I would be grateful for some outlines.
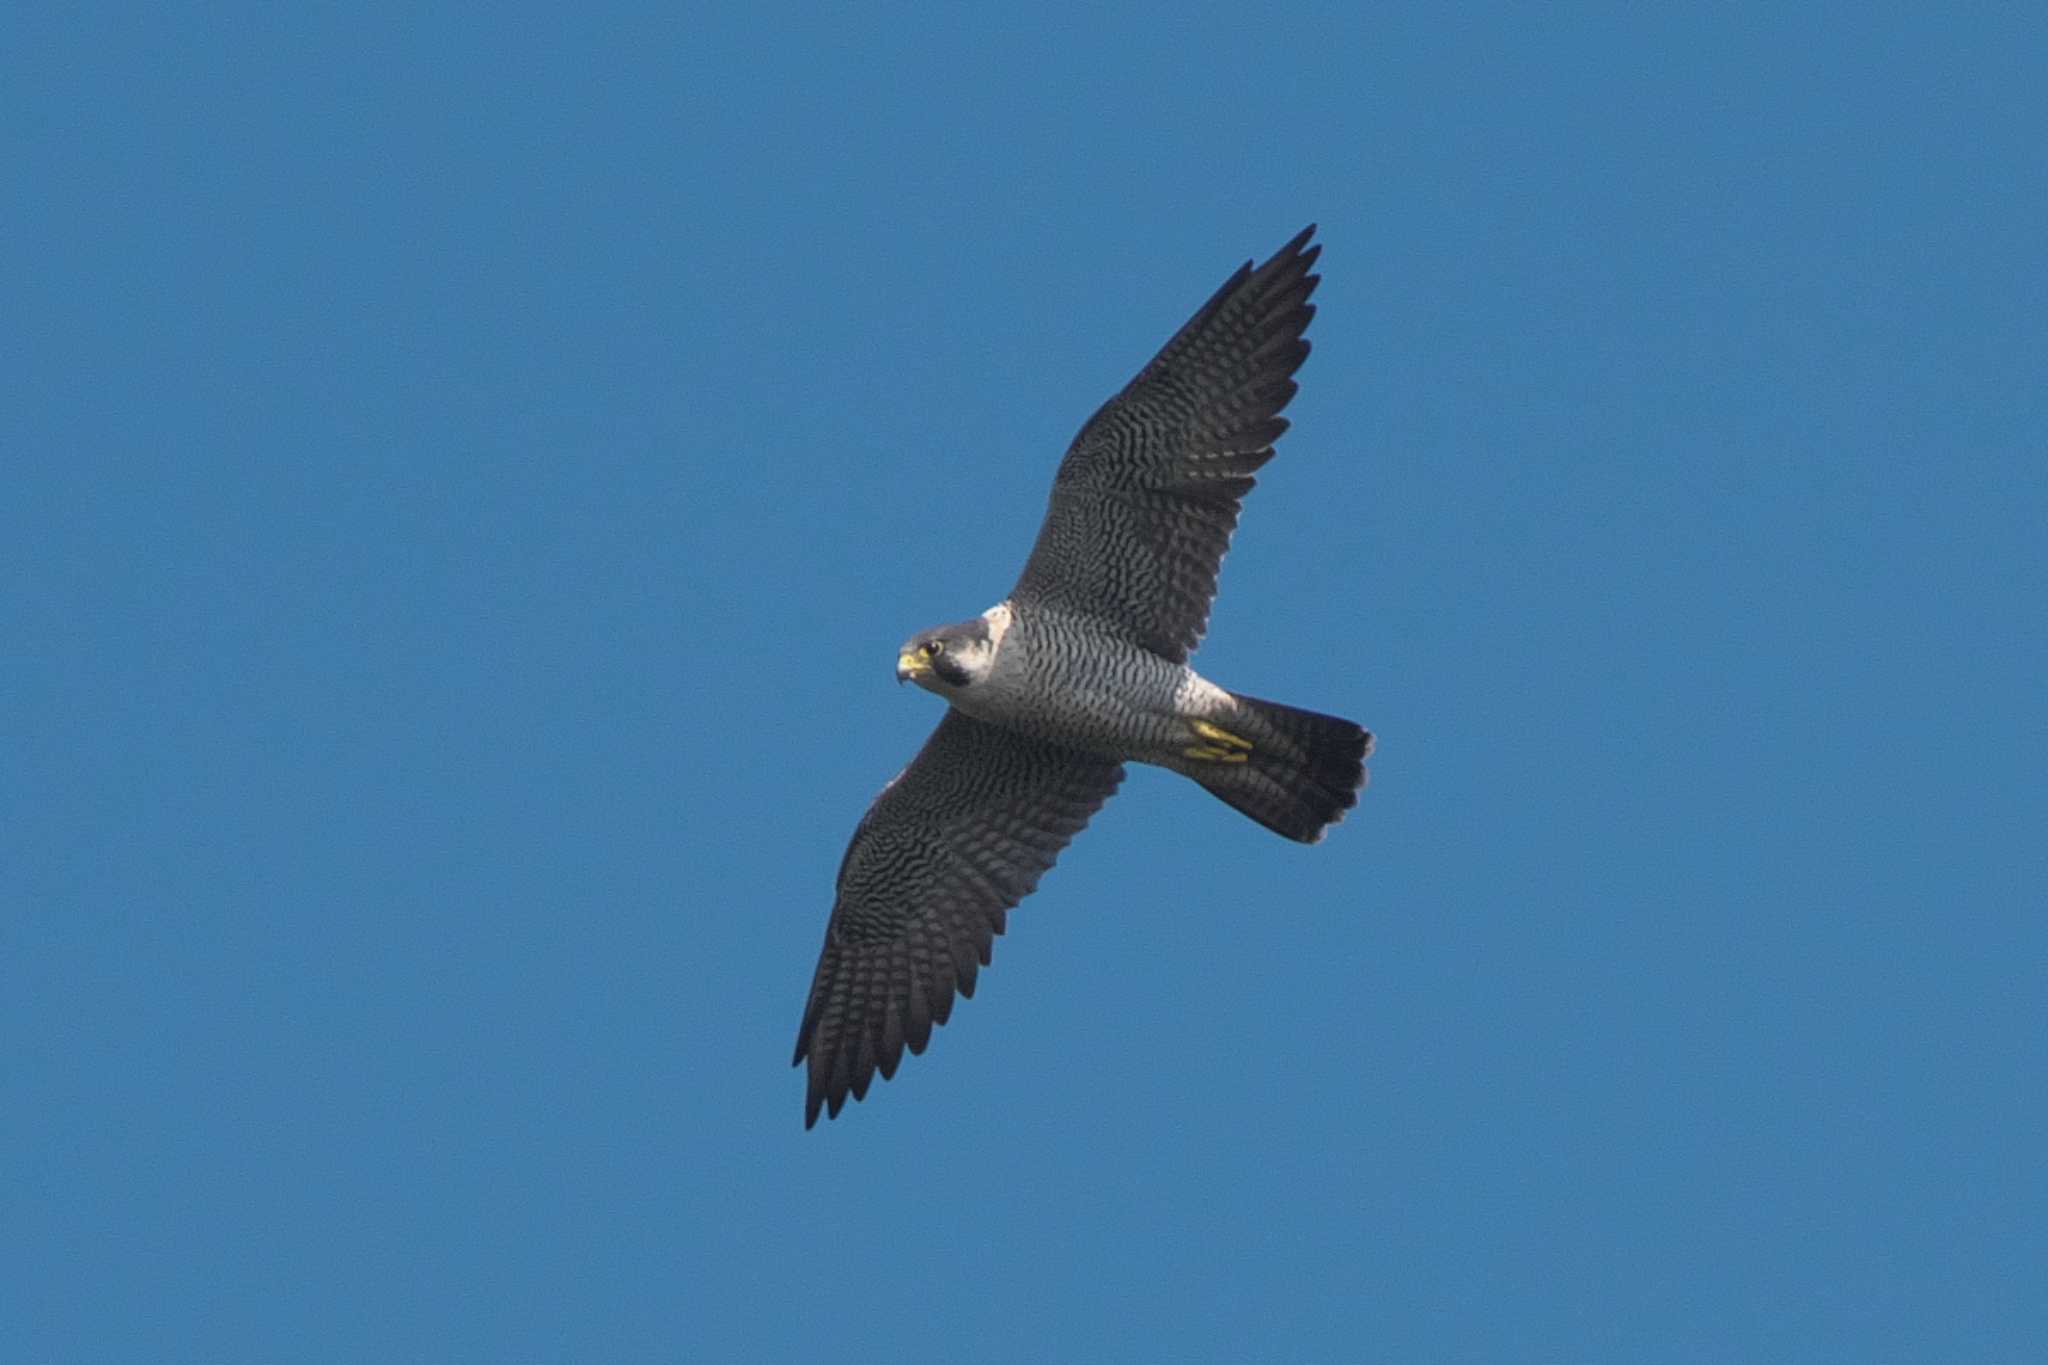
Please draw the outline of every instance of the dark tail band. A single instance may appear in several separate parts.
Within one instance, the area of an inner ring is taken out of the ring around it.
[[[1212,794],[1274,832],[1306,844],[1320,841],[1327,829],[1353,807],[1368,778],[1364,764],[1373,747],[1373,735],[1351,721],[1234,693],[1240,710],[1234,721],[1252,747],[1245,762],[1207,764],[1191,774]]]

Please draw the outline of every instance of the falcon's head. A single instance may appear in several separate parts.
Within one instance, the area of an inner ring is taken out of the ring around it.
[[[1009,622],[1009,609],[998,606],[982,616],[920,632],[900,647],[896,670],[897,681],[915,681],[920,686],[943,696],[976,684],[988,675]]]

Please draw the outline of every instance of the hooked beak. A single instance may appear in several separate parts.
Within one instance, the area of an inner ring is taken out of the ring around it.
[[[928,670],[928,663],[914,652],[904,651],[899,656],[896,667],[896,678],[900,684],[920,675]]]

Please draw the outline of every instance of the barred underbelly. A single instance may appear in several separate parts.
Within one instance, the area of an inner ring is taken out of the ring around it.
[[[1161,763],[1189,744],[1188,708],[1191,703],[1205,707],[1228,696],[1194,675],[1188,669],[1121,640],[1084,630],[1045,629],[1043,623],[1019,620],[1009,632],[989,676],[954,696],[954,705],[978,717],[1052,742],[1124,758]]]

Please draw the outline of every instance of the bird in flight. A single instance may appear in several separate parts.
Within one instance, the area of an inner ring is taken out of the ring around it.
[[[794,1064],[808,1063],[806,1127],[865,1096],[876,1072],[892,1077],[906,1048],[920,1054],[958,995],[969,997],[1007,916],[1120,784],[1128,760],[1182,772],[1249,818],[1290,839],[1313,844],[1357,801],[1373,736],[1350,721],[1230,692],[1200,676],[1187,663],[1205,632],[1221,563],[1245,497],[1284,430],[1317,282],[1312,224],[1261,265],[1243,264],[1124,389],[1087,420],[1060,464],[1038,539],[1011,594],[976,618],[919,632],[899,647],[896,672],[950,703],[924,747],[876,798],[858,825],[838,872],[836,898],[796,1042]]]

